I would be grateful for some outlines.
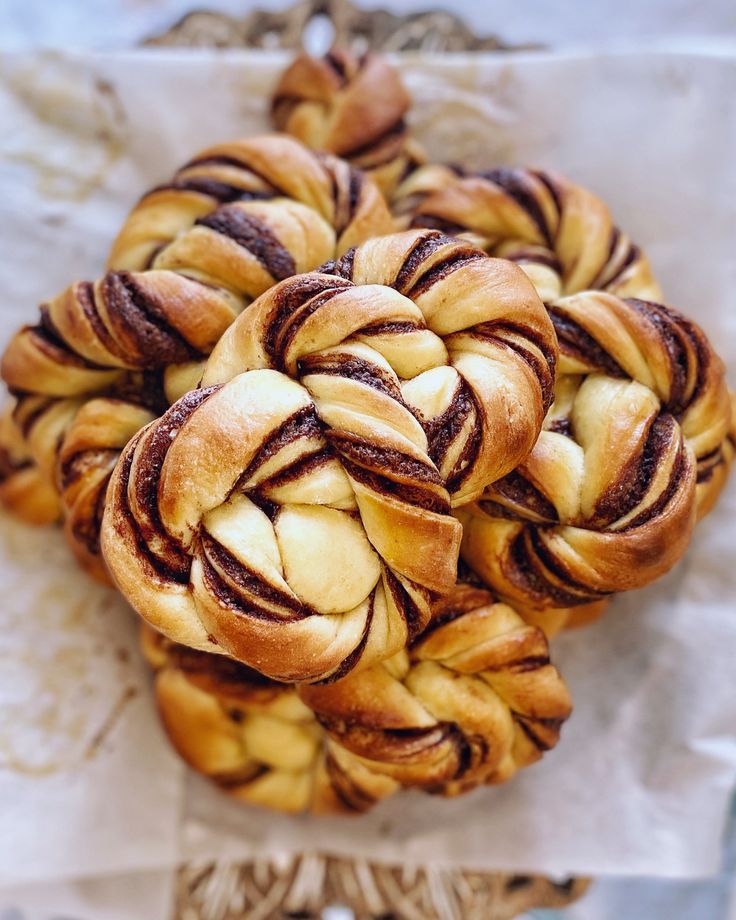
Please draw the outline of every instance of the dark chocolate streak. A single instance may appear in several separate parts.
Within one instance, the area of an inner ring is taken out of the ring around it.
[[[176,435],[200,406],[222,387],[214,386],[190,392],[176,402],[154,426],[144,453],[138,457],[136,478],[132,485],[135,490],[138,505],[146,512],[148,522],[135,518],[126,501],[125,508],[138,536],[140,548],[145,547],[145,554],[153,566],[171,580],[186,584],[189,578],[190,562],[189,556],[164,528],[160,517],[158,505],[158,493],[161,470],[168,451]],[[122,493],[125,497],[134,451],[128,448],[124,455],[126,463],[125,487]],[[150,548],[150,542],[155,538],[166,546],[166,559],[162,558]]]
[[[605,371],[609,375],[618,379],[627,378],[627,374],[607,351],[601,347],[595,339],[576,322],[565,314],[558,306],[550,305],[548,311],[557,335],[561,352],[579,360],[588,365],[593,369]]]
[[[628,268],[640,257],[640,249],[629,240],[625,256],[618,265],[611,265],[611,260],[622,235],[618,227],[613,227],[611,234],[611,240],[609,249],[608,260],[598,277],[604,284],[604,289],[609,288],[615,284],[623,275]],[[592,287],[596,288],[600,286],[598,278]],[[606,278],[606,272],[610,272],[613,267],[614,271]]]
[[[200,532],[200,544],[201,550],[198,554],[202,564],[206,582],[211,592],[236,613],[264,620],[284,622],[288,613],[289,622],[304,619],[314,613],[296,598],[266,582],[254,571],[234,556],[205,529]],[[277,614],[266,608],[263,603],[281,608],[281,614]]]
[[[356,147],[341,151],[340,156],[346,159],[355,159],[360,158],[371,153],[374,149],[392,141],[400,142],[401,138],[407,132],[407,126],[404,117],[400,116],[396,122],[379,135],[367,142]],[[390,157],[384,161],[387,162],[392,158]]]
[[[641,525],[661,514],[672,499],[680,486],[682,480],[688,471],[689,463],[685,451],[680,449],[676,458],[668,485],[659,497],[652,505],[630,520],[625,528],[621,532],[625,532]]]
[[[356,169],[351,169],[350,173],[349,190],[349,215],[352,219],[357,210],[364,184],[364,174]]]
[[[322,305],[342,291],[352,287],[351,282],[331,277],[327,281],[330,286],[326,289],[326,277],[314,273],[295,277],[292,282],[273,295],[274,313],[269,319],[265,335],[264,346],[275,368],[284,370],[283,356],[290,342],[303,322]]]
[[[399,385],[389,373],[379,366],[350,354],[343,354],[333,353],[328,355],[322,355],[318,354],[301,359],[298,363],[298,373],[301,379],[308,375],[318,375],[337,376],[361,383],[387,395],[403,406],[404,402]]]
[[[383,564],[383,572],[385,580],[395,604],[405,622],[407,630],[407,642],[411,643],[420,633],[425,619],[414,600],[395,575],[387,566]]]
[[[185,574],[180,567],[172,567],[152,552],[142,534],[137,521],[133,515],[126,498],[130,480],[134,449],[139,439],[138,435],[129,445],[129,449],[122,455],[120,462],[120,491],[123,498],[120,507],[120,512],[126,519],[133,533],[137,550],[141,557],[144,567],[149,570],[155,576],[162,579],[181,584],[186,584],[188,580],[188,568]],[[146,528],[147,533],[151,534],[151,528]]]
[[[542,400],[544,411],[548,409],[554,398],[554,391],[556,356],[554,352],[541,338],[536,331],[520,324],[491,322],[477,325],[473,329],[473,337],[486,337],[502,343],[525,361],[538,379],[542,392]],[[531,350],[518,341],[517,337],[535,344],[542,354],[541,358]]]
[[[265,178],[251,163],[242,161],[234,157],[223,155],[218,156],[202,157],[191,160],[176,174],[175,181],[182,172],[187,171],[193,167],[200,166],[224,166],[233,167],[260,180],[264,186],[264,191],[270,190],[274,196],[279,195],[291,196],[286,194],[283,189],[276,185],[270,180]]]
[[[0,484],[5,482],[14,475],[26,469],[33,467],[34,463],[29,459],[24,459],[18,462],[12,458],[7,448],[0,446]]]
[[[536,526],[527,526],[524,531],[529,547],[527,554],[532,566],[529,571],[533,578],[546,585],[542,592],[553,599],[559,601],[558,606],[575,605],[581,603],[585,603],[587,599],[593,599],[607,597],[613,592],[607,591],[602,592],[594,590],[591,586],[580,582],[573,578],[562,562],[550,552],[541,538],[543,528]],[[562,588],[557,587],[545,579],[543,573],[539,567],[539,562],[569,588],[569,592]]]
[[[108,369],[86,359],[76,353],[70,345],[63,339],[51,320],[47,306],[42,306],[40,310],[40,321],[38,325],[27,328],[32,338],[34,346],[43,354],[51,359],[54,363],[79,368],[94,370],[104,370]]]
[[[138,367],[155,368],[201,358],[203,354],[193,347],[167,319],[156,300],[149,296],[145,288],[145,274],[141,279],[127,272],[110,272],[103,278],[101,292],[105,300],[112,328],[127,363]]]
[[[538,170],[534,170],[529,173],[534,176],[546,187],[552,198],[559,214],[561,215],[563,210],[563,203],[561,195],[553,179],[543,171]]]
[[[325,768],[335,794],[345,808],[355,812],[363,812],[371,808],[377,799],[368,790],[360,788],[354,781],[351,776],[342,769],[328,749],[325,758]]]
[[[362,328],[357,334],[361,337],[366,337],[388,335],[410,334],[424,329],[424,326],[409,320],[404,321],[394,321],[378,322]]]
[[[255,493],[261,494],[262,501],[264,493],[277,488],[303,476],[307,475],[323,466],[335,456],[327,447],[314,453],[307,454],[299,458],[291,464],[283,468],[267,479],[260,482],[255,491],[248,491],[248,497],[256,503]],[[262,510],[270,517],[269,513],[259,504]],[[277,504],[272,503],[275,510],[279,508]]]
[[[403,291],[410,299],[414,300],[431,289],[431,287],[465,266],[479,259],[484,259],[488,257],[482,252],[473,248],[455,248],[454,252],[447,258],[440,262],[433,265],[429,270],[419,277],[415,284],[407,291]]]
[[[551,523],[557,522],[559,518],[554,506],[541,492],[518,471],[514,470],[492,485],[493,492],[506,499],[514,505],[527,509]]]
[[[498,186],[527,213],[534,223],[548,245],[553,246],[554,242],[551,230],[547,224],[543,211],[531,187],[530,176],[534,175],[518,169],[506,168],[500,168],[480,173],[479,175]]]
[[[309,405],[299,410],[287,419],[263,441],[262,445],[251,462],[241,475],[233,488],[232,493],[246,490],[248,482],[260,467],[268,461],[286,446],[299,439],[311,440],[317,438],[321,439],[322,429],[313,406]],[[324,445],[320,445],[319,451],[324,453]]]
[[[191,191],[212,198],[222,204],[238,201],[255,200],[271,200],[277,193],[273,190],[251,191],[205,176],[183,176],[176,177],[169,183],[164,183],[149,190],[140,201],[144,201],[148,196],[164,191]]]
[[[465,441],[453,466],[447,475],[445,485],[450,494],[456,492],[471,473],[482,442],[483,421],[473,393],[463,378],[449,406],[442,415],[424,424],[429,446],[429,454],[434,463],[440,468],[451,443],[458,437],[468,418],[472,416],[475,420],[469,436]]]
[[[646,493],[661,457],[677,427],[676,423],[671,415],[662,415],[652,420],[643,449],[638,456],[632,457],[621,473],[617,481],[610,483],[598,500],[589,520],[585,522],[587,526],[601,529],[615,522],[639,504]]]
[[[468,418],[473,413],[474,405],[464,378],[459,378],[452,400],[444,412],[439,416],[426,420],[420,419],[426,432],[428,443],[428,454],[437,467],[440,468],[450,446],[460,433]]]
[[[563,435],[570,438],[574,438],[574,432],[572,422],[570,418],[556,418],[547,425],[545,426],[545,430],[555,433]]]
[[[453,255],[457,250],[456,241],[436,231],[430,231],[420,236],[415,242],[411,249],[405,257],[404,261],[391,286],[401,293],[406,293],[414,280],[423,262],[439,249],[448,245],[452,247],[450,251]]]
[[[410,225],[412,229],[428,229],[436,231],[448,236],[454,237],[462,233],[467,232],[467,228],[459,224],[447,220],[439,216],[426,213],[418,213],[413,216]],[[421,201],[420,196],[414,196],[417,200],[418,205]],[[413,209],[407,208],[407,212]],[[413,200],[409,198],[409,203]]]
[[[94,286],[89,282],[79,282],[74,289],[75,297],[92,328],[95,335],[105,348],[119,359],[125,362],[127,358],[125,351],[115,339],[105,325],[100,316],[95,300]],[[105,294],[105,287],[103,282],[103,297]]]
[[[653,324],[663,341],[669,356],[672,379],[671,393],[667,408],[676,416],[682,414],[697,398],[702,388],[705,376],[710,364],[710,353],[701,330],[694,324],[677,312],[662,304],[631,298],[625,301]],[[696,378],[692,392],[688,392],[688,379],[691,369],[690,360],[696,360]]]
[[[377,445],[354,434],[329,430],[324,433],[331,444],[342,457],[368,470],[434,486],[443,486],[442,479],[434,466],[394,449]],[[445,501],[443,507],[449,507]]]
[[[572,606],[586,603],[593,599],[606,596],[606,593],[597,593],[587,586],[577,584],[554,560],[550,558],[538,536],[539,528],[533,524],[521,530],[512,541],[508,551],[500,560],[503,573],[511,582],[536,598],[552,600],[557,607]],[[570,590],[566,590],[548,579],[545,575],[541,561],[566,584],[570,585]]]
[[[232,240],[255,256],[275,280],[282,280],[296,274],[296,265],[291,254],[273,232],[269,226],[236,206],[226,205],[208,215],[197,220],[196,224],[210,229]]]
[[[360,640],[353,650],[346,656],[338,667],[330,675],[315,683],[322,684],[327,684],[335,682],[341,679],[351,672],[360,661],[367,644],[375,611],[375,587],[369,596],[369,605],[363,630]]]
[[[416,485],[397,482],[386,475],[366,469],[343,457],[342,464],[345,470],[351,478],[379,494],[388,495],[397,500],[428,511],[440,514],[449,514],[450,506],[443,498],[428,490]]]
[[[535,730],[535,726],[541,726],[558,733],[565,720],[561,718],[532,718],[526,717],[516,712],[512,712],[512,717],[524,733],[540,751],[549,751],[552,745],[541,737]]]
[[[341,54],[331,50],[324,55],[323,59],[340,81],[340,85],[343,86],[347,83],[347,76],[344,57]]]

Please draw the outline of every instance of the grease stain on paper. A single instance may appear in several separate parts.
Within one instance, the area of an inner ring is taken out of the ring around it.
[[[56,528],[39,530],[4,517],[0,515],[0,568],[3,572],[6,598],[3,608],[5,632],[0,638],[0,768],[36,778],[73,770],[96,757],[112,740],[129,704],[138,696],[136,662],[125,643],[120,642],[119,618],[127,613],[112,591],[94,583],[77,570]],[[43,560],[43,586],[39,585],[39,560]]]

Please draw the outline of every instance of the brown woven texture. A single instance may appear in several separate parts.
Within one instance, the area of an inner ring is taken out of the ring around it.
[[[326,906],[349,903],[357,920],[509,920],[533,908],[560,908],[582,897],[589,886],[589,880],[572,878],[557,882],[536,876],[385,865],[360,859],[347,859],[309,853],[277,863],[264,859],[240,865],[214,864],[184,867],[179,871],[172,920],[285,920],[289,918],[318,919]]]

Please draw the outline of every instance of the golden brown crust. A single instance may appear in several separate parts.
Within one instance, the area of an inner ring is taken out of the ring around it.
[[[571,708],[569,694],[557,670],[549,663],[548,644],[541,630],[526,623],[510,607],[496,602],[488,591],[460,582],[452,592],[434,605],[432,624],[408,651],[334,684],[299,687],[300,696],[314,711],[332,738],[358,757],[372,770],[383,772],[402,783],[454,796],[482,783],[503,782],[557,743],[562,723],[568,718]]]
[[[15,515],[28,523],[41,525],[54,523],[60,517],[61,511],[57,491],[52,480],[34,460],[21,430],[14,417],[14,403],[12,399],[4,405],[0,419],[0,503]]]
[[[93,396],[129,401],[122,415],[110,414],[108,433],[98,405],[93,443],[84,451],[84,500],[74,487],[64,502],[68,512],[67,535],[78,558],[96,577],[105,577],[97,552],[100,503],[123,429],[131,435],[141,404],[158,415],[163,406],[152,404],[147,373],[164,372],[163,386],[170,402],[198,383],[204,358],[243,307],[277,280],[313,268],[370,235],[391,230],[391,218],[377,187],[335,157],[316,155],[291,138],[274,135],[210,147],[176,173],[169,183],[149,192],[132,211],[113,246],[107,275],[94,283],[78,282],[41,307],[41,322],[18,331],[2,358],[2,377],[19,398],[18,412],[25,420],[28,451],[51,483],[65,479],[58,467],[58,449],[81,404]],[[26,470],[0,496],[39,515],[27,491],[38,491],[35,474]]]
[[[407,458],[394,481],[390,468],[360,484],[362,494],[352,484],[364,467],[347,468],[338,443],[355,435],[350,417],[326,422],[325,394],[318,407],[306,389],[277,371],[265,369],[238,375],[229,382],[189,393],[129,444],[113,477],[102,527],[102,552],[119,587],[139,613],[176,641],[210,651],[222,650],[271,676],[286,680],[325,679],[395,652],[427,622],[429,592],[437,587],[447,590],[454,581],[460,533],[437,473],[427,455],[402,434],[403,453],[391,452],[391,433],[374,421],[372,442],[365,427],[374,408],[367,402],[357,419],[365,445],[376,445],[362,463],[385,463],[384,454]],[[392,545],[394,525],[412,535],[426,528],[427,540],[410,554]],[[412,418],[414,435],[421,443],[422,431]],[[332,397],[340,409],[340,389]],[[404,491],[385,491],[392,483]],[[436,508],[425,506],[429,495]]]
[[[396,413],[396,396],[412,410],[387,419],[394,428],[411,425],[411,414],[419,420],[427,436],[427,449],[456,505],[467,503],[487,484],[514,468],[530,451],[551,396],[557,347],[551,324],[532,286],[511,262],[486,258],[477,249],[433,231],[410,231],[368,241],[349,253],[329,270],[337,277],[318,276],[284,282],[269,291],[221,338],[202,379],[207,384],[218,383],[247,368],[270,366],[297,373],[319,403],[322,387],[340,387],[345,399],[358,399]],[[344,382],[351,376],[356,379],[350,387]]]
[[[363,812],[398,789],[394,781],[365,767],[359,760],[326,739],[312,712],[300,701],[292,685],[276,683],[233,661],[173,644],[145,625],[140,636],[143,649],[155,672],[155,692],[162,723],[174,748],[192,768],[215,781],[224,791],[242,801],[289,813],[308,811],[319,814],[346,814]]]
[[[477,173],[464,173],[461,169],[432,165],[421,168],[408,176],[397,191],[393,207],[403,225],[437,227],[445,232],[467,237],[490,254],[515,261],[528,273],[546,303],[587,289],[604,290],[622,297],[632,296],[657,300],[662,295],[645,254],[615,225],[606,204],[590,191],[560,175],[547,171],[518,167],[505,167]]]
[[[360,56],[343,49],[333,49],[323,57],[317,58],[304,54],[299,55],[282,75],[272,97],[272,119],[275,127],[292,135],[312,148],[336,154],[369,174],[389,197],[407,172],[423,159],[422,153],[409,136],[405,120],[411,101],[398,73],[383,57],[370,53]]]
[[[560,338],[561,356],[555,403],[546,418],[544,430],[530,456],[509,476],[491,486],[476,505],[461,511],[464,528],[463,557],[493,588],[513,602],[539,608],[555,608],[595,601],[615,592],[643,586],[670,569],[686,549],[697,512],[696,486],[701,476],[717,479],[707,487],[716,492],[721,474],[710,465],[715,455],[727,467],[722,445],[732,422],[723,366],[698,326],[661,304],[590,291],[559,300],[549,308]]]

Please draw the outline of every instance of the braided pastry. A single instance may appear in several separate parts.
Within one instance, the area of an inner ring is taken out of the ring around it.
[[[228,330],[213,353],[202,381],[206,384],[220,383],[247,369],[273,366],[301,379],[313,395],[324,422],[341,425],[353,415],[352,458],[358,460],[358,439],[373,437],[359,414],[375,410],[395,432],[389,435],[394,449],[404,455],[406,436],[435,464],[455,504],[462,504],[479,495],[485,485],[514,468],[530,451],[552,396],[556,348],[552,326],[531,284],[510,262],[491,259],[466,244],[433,231],[410,231],[367,241],[327,269],[332,273],[296,278],[273,287]],[[378,467],[396,462],[387,455],[374,461]]]
[[[588,289],[603,290],[616,294],[658,300],[661,293],[646,256],[615,224],[606,204],[588,190],[559,175],[539,170],[520,168],[503,168],[467,175],[457,168],[432,165],[410,174],[397,192],[394,207],[402,223],[417,227],[433,227],[454,235],[465,236],[492,255],[516,261],[529,275],[545,303]]]
[[[8,401],[0,414],[0,502],[18,517],[31,524],[51,524],[59,518],[61,511],[57,492],[52,481],[33,460],[22,432],[13,414],[14,404]]]
[[[510,607],[497,602],[489,592],[460,582],[452,593],[435,604],[431,625],[408,649],[381,663],[329,686],[300,686],[300,697],[313,709],[330,736],[373,770],[385,773],[401,783],[454,795],[484,783],[502,783],[558,743],[561,726],[571,713],[570,697],[561,676],[549,662],[548,645],[542,631],[524,622]]]
[[[542,608],[584,604],[615,592],[643,586],[667,571],[684,554],[697,513],[696,482],[702,509],[710,504],[725,475],[717,470],[727,462],[730,403],[722,364],[698,326],[663,305],[591,291],[560,299],[548,307],[559,338],[561,354],[555,400],[533,453],[510,474],[489,487],[477,503],[458,512],[464,525],[463,555],[469,566],[510,602]]]
[[[102,551],[116,583],[139,613],[170,638],[195,648],[226,653],[276,679],[295,681],[334,678],[394,653],[428,622],[430,592],[447,592],[455,580],[461,526],[450,514],[449,497],[428,455],[423,430],[393,393],[319,371],[317,362],[311,381],[319,397],[277,371],[265,369],[240,374],[223,385],[207,386],[188,394],[128,444],[112,477],[102,527]],[[322,275],[297,278],[307,285]]]
[[[417,144],[409,138],[405,117],[411,102],[398,73],[383,57],[370,53],[360,56],[343,49],[334,49],[320,58],[300,54],[282,75],[272,98],[272,120],[275,127],[296,137],[313,149],[324,150],[342,157],[371,176],[387,196],[391,195],[402,178],[422,161],[423,156]]]
[[[299,699],[292,685],[276,683],[237,662],[170,643],[150,628],[144,627],[141,634],[143,651],[155,671],[155,694],[162,722],[175,749],[192,768],[210,778],[238,800],[291,813],[307,811],[319,814],[364,812],[397,789],[396,782],[365,767],[358,759],[326,738],[312,713]]]
[[[143,407],[159,402],[159,377],[138,371],[163,370],[166,395],[172,401],[198,383],[203,359],[244,306],[280,278],[312,268],[364,237],[390,229],[390,217],[378,190],[355,170],[333,157],[316,155],[291,138],[271,136],[206,149],[167,184],[147,193],[132,212],[113,246],[109,262],[113,270],[96,283],[78,282],[41,308],[41,322],[23,329],[11,340],[2,361],[3,378],[17,395],[30,455],[65,492],[64,473],[55,469],[58,449],[84,400],[98,394],[115,399],[107,433],[100,404],[96,410],[94,442],[101,468],[94,470],[95,455],[90,446],[85,449],[85,479],[96,480],[88,501],[79,503],[76,493],[69,496],[76,509],[66,531],[76,555],[95,575],[104,575],[95,546],[100,514],[92,496],[101,496],[117,451]],[[121,391],[128,393],[131,403],[122,419],[117,402]],[[72,436],[73,451],[80,447]]]

